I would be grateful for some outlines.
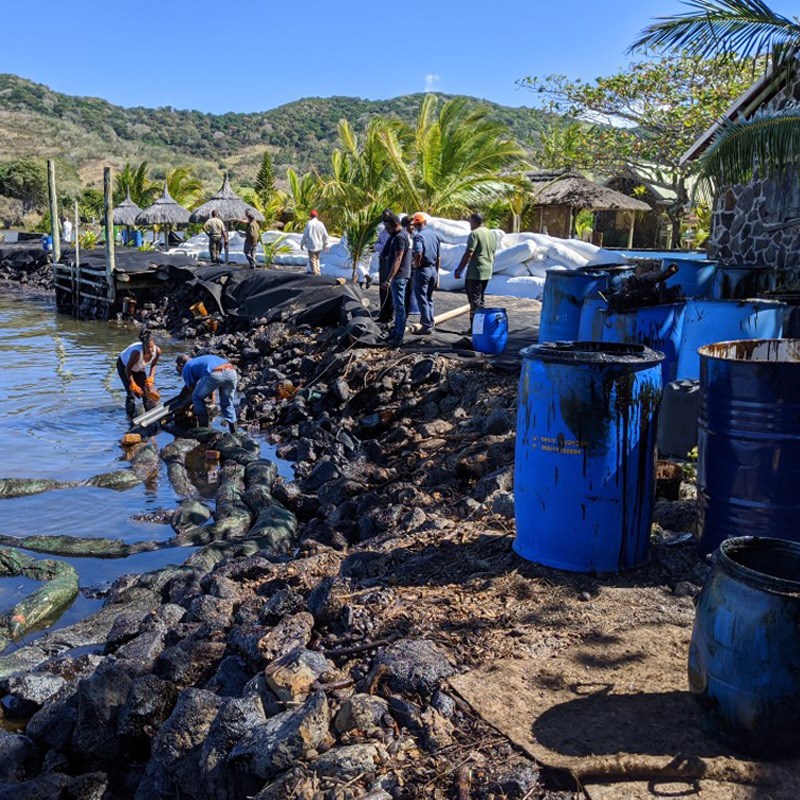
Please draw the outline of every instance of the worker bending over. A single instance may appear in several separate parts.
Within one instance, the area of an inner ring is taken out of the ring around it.
[[[209,421],[205,401],[215,391],[219,391],[219,403],[222,415],[227,422],[231,433],[236,431],[236,415],[235,404],[238,375],[234,366],[223,358],[212,354],[202,355],[192,358],[183,353],[176,359],[176,368],[185,385],[180,397],[191,395],[194,412],[199,427],[209,427]]]
[[[154,386],[155,369],[162,351],[156,344],[153,335],[148,331],[143,331],[140,336],[140,341],[132,344],[121,352],[116,362],[117,370],[126,393],[126,414],[132,419],[135,415],[136,398],[142,398],[145,410],[149,410],[155,406],[159,398]]]

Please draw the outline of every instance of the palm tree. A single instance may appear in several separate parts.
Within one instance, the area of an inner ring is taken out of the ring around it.
[[[352,281],[356,281],[358,265],[363,255],[367,252],[377,237],[377,227],[380,221],[383,208],[383,204],[374,202],[358,210],[346,210],[343,228],[344,240],[353,265],[352,274]]]
[[[178,167],[166,173],[167,189],[174,200],[186,208],[191,209],[201,204],[204,199],[205,190],[202,182],[189,167]]]
[[[467,98],[455,98],[445,102],[437,112],[438,100],[435,95],[427,95],[423,101],[414,130],[404,137],[401,129],[386,129],[379,133],[394,174],[400,205],[410,211],[425,211],[437,215],[459,214],[490,201],[516,183],[511,171],[521,163],[524,152],[502,123],[491,119],[489,108],[475,105]]]
[[[142,208],[146,208],[154,202],[161,190],[160,183],[148,179],[148,161],[142,161],[137,167],[132,167],[131,163],[127,162],[124,169],[115,176],[114,197],[114,204],[117,205],[124,200],[129,192],[132,201]]]
[[[311,171],[300,176],[294,169],[290,168],[287,171],[287,181],[289,185],[289,197],[288,204],[293,218],[286,226],[286,231],[302,230],[309,217],[310,212],[315,206],[319,198],[320,190],[320,183],[317,175]]]
[[[689,12],[659,19],[645,29],[639,39],[631,46],[631,50],[653,48],[691,52],[706,57],[723,54],[742,60],[762,56],[774,74],[786,69],[789,75],[797,75],[797,56],[800,51],[800,24],[775,12],[762,0],[686,0]],[[800,155],[800,111],[791,107],[782,111],[757,113],[750,119],[724,120],[701,161],[701,174],[720,185],[744,183],[752,179],[755,163],[763,174],[780,175],[796,164]]]

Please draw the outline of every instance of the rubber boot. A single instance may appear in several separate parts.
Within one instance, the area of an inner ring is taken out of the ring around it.
[[[232,435],[236,433],[236,423],[232,422],[228,422],[229,431]]]
[[[199,428],[209,428],[209,419],[207,414],[199,414],[196,416],[197,426]]]
[[[126,404],[125,404],[127,416],[132,420],[136,415],[136,398],[131,394],[126,395]]]

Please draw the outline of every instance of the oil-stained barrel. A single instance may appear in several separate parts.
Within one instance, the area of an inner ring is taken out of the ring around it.
[[[595,294],[585,298],[580,316],[578,334],[577,340],[584,341],[602,341],[603,322],[608,308],[607,300],[600,294]]]
[[[538,342],[569,341],[577,340],[581,312],[585,298],[607,288],[610,274],[603,271],[566,270],[552,267],[546,273],[541,312]]]
[[[700,708],[699,722],[707,734],[737,751],[761,758],[795,758],[800,756],[800,571],[800,544],[783,540],[745,537],[726,540],[714,556],[715,564],[698,598],[688,664],[690,688]]]
[[[773,271],[769,267],[757,265],[726,266],[718,265],[715,271],[712,294],[713,299],[744,299],[756,297],[760,294],[769,290],[771,286]]]
[[[678,271],[664,282],[668,287],[680,286],[684,298],[693,298],[697,297],[706,298],[712,296],[716,268],[716,264],[704,258],[693,257],[679,252],[670,257],[662,260],[661,265],[664,270],[673,265],[678,266]]]
[[[710,553],[725,539],[742,533],[800,541],[800,340],[796,339],[719,342],[700,348],[700,375],[701,397],[698,430],[698,492],[701,532],[698,548],[703,553]]]
[[[519,555],[536,563],[576,572],[610,572],[641,565],[649,558],[649,538],[655,490],[655,441],[662,384],[660,364],[664,356],[640,345],[591,342],[559,342],[531,346],[522,350],[523,362],[519,389],[514,488],[517,533],[514,548]]]
[[[769,339],[782,337],[786,305],[775,301],[763,300],[729,300],[696,299],[686,301],[677,368],[677,379],[699,380],[700,362],[697,348],[714,342],[749,339]]]
[[[664,354],[665,358],[661,364],[663,384],[676,379],[678,355],[682,335],[685,303],[674,303],[642,307],[622,313],[606,312],[603,320],[602,341],[640,344]]]

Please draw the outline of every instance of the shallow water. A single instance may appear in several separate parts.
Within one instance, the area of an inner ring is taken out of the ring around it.
[[[76,322],[43,304],[7,296],[0,297],[0,477],[51,478],[61,480],[82,480],[99,473],[126,467],[119,442],[128,427],[124,409],[124,393],[114,365],[119,352],[138,337],[135,328],[126,322]],[[156,479],[123,492],[84,486],[58,490],[27,497],[0,499],[0,535],[58,534],[118,538],[128,541],[147,539],[162,540],[174,535],[170,526],[138,521],[131,516],[177,506],[178,500],[169,483],[163,463]],[[124,573],[143,572],[182,562],[192,551],[186,548],[142,553],[123,559],[66,558],[79,572],[82,590],[102,588]],[[156,385],[164,399],[172,396],[181,388],[172,364],[179,347],[169,342],[160,342],[164,353],[156,375]],[[0,578],[0,612],[9,609],[36,585],[22,578]],[[103,605],[83,592],[53,627],[69,625]],[[281,474],[291,478],[291,466],[276,459]],[[164,432],[156,438],[160,448],[173,438]],[[275,458],[271,448],[264,445],[263,456]]]

